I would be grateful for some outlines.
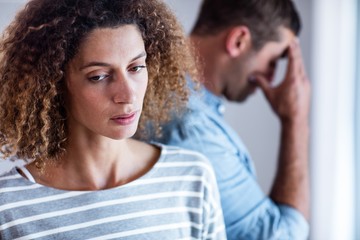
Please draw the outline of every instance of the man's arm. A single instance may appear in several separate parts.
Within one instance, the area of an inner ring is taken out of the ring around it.
[[[308,120],[310,100],[310,85],[305,70],[298,41],[294,39],[289,48],[289,59],[286,76],[283,82],[278,87],[272,87],[265,79],[260,76],[255,77],[271,106],[280,119],[281,123],[281,139],[279,157],[277,172],[270,196],[275,202],[289,205],[297,209],[303,214],[305,218],[309,219],[309,183],[308,160],[309,126]]]

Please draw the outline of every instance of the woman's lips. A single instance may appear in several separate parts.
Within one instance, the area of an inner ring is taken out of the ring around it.
[[[135,120],[137,115],[137,111],[127,114],[118,115],[111,118],[111,120],[120,125],[128,125],[132,124]]]

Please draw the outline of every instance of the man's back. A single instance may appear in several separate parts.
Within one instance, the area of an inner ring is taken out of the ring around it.
[[[220,192],[222,206],[227,230],[228,239],[306,239],[309,231],[307,223],[303,216],[294,209],[284,204],[277,205],[263,193],[256,180],[256,175],[254,165],[246,148],[242,141],[231,127],[224,120],[223,115],[225,108],[222,99],[212,94],[203,88],[200,92],[195,92],[192,96],[186,113],[180,118],[176,118],[169,124],[163,127],[163,134],[162,138],[157,140],[166,144],[179,146],[198,151],[206,155],[214,167]]]

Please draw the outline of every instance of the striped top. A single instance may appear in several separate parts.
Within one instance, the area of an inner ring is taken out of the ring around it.
[[[0,239],[134,239],[172,239],[226,239],[222,213],[219,202],[218,192],[213,171],[208,162],[203,156],[197,153],[173,147],[162,146],[161,156],[153,168],[146,174],[133,182],[114,188],[96,191],[68,191],[56,189],[31,182],[18,173],[17,169],[13,169],[0,177]]]

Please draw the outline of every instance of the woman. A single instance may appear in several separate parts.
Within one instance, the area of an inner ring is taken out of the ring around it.
[[[183,35],[175,19],[163,3],[153,0],[57,0],[31,0],[5,32],[1,45],[0,88],[0,135],[1,151],[5,158],[23,159],[29,163],[24,167],[14,169],[0,177],[0,239],[119,239],[224,239],[224,228],[217,190],[213,173],[207,161],[199,154],[175,148],[140,142],[131,138],[136,131],[139,123],[140,130],[144,129],[144,123],[155,122],[153,129],[157,129],[157,123],[167,119],[167,114],[187,97],[184,73],[192,67]]]

